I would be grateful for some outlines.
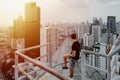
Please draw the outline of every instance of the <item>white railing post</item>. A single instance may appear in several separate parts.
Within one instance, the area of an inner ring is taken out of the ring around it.
[[[92,59],[91,60],[92,55],[90,53],[89,56],[89,63],[92,67],[92,61],[91,63]]]
[[[82,80],[85,80],[85,66],[86,60],[85,55],[82,51],[81,54],[81,66],[82,76]]]
[[[18,80],[18,56],[15,52],[15,71],[14,76],[15,74],[15,80]]]
[[[92,63],[93,65],[91,66],[95,67],[95,55],[92,55]]]
[[[107,80],[111,80],[111,62],[110,61],[111,59],[108,55],[107,60]]]

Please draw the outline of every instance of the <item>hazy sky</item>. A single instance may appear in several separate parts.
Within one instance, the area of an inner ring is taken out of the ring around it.
[[[32,1],[36,1],[38,6],[42,7],[41,8],[41,22],[43,23],[52,22],[50,23],[57,22],[78,22],[87,21],[92,21],[92,18],[95,17],[100,17],[105,21],[107,20],[107,16],[116,16],[118,22],[120,19],[120,9],[119,11],[120,5],[120,0],[0,0],[0,25],[8,25],[12,26],[13,22],[13,20],[17,18],[20,14],[21,15],[24,17],[24,7],[26,2]]]

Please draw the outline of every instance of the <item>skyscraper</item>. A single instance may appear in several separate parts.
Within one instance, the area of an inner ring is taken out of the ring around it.
[[[114,16],[108,16],[107,19],[107,29],[109,29],[111,33],[117,32],[116,31],[116,17]]]
[[[32,47],[33,46],[40,45],[40,9],[37,5],[36,7],[36,3],[34,2],[29,2],[31,3],[27,3],[25,6],[25,48]],[[33,58],[40,56],[40,48],[36,49],[35,49],[25,53],[27,54],[27,55]]]
[[[115,33],[116,33],[117,29],[116,31],[116,17],[114,16],[108,16],[107,19],[107,31],[108,35],[107,38],[107,42],[108,44],[113,43],[113,39],[111,35]]]
[[[90,33],[85,33],[83,37],[83,45],[86,46],[90,47],[93,46],[93,35],[89,34]]]
[[[100,25],[92,25],[92,32],[94,44],[96,42],[100,42]]]
[[[10,33],[11,37],[10,35],[11,43],[11,47],[14,49],[18,49],[16,50],[21,49],[25,48],[24,47],[24,21],[22,17],[20,16],[15,20],[14,21],[13,27],[10,28]]]
[[[16,44],[16,49],[23,49],[24,47],[24,22],[22,16],[20,16],[15,20],[14,21],[14,29],[15,33],[14,36],[15,34]]]
[[[22,16],[19,16],[15,21],[14,19],[14,23],[15,35],[16,40],[17,39],[24,38],[24,22]]]

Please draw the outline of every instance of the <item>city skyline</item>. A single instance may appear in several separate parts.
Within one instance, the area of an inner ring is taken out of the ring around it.
[[[76,22],[91,21],[92,23],[92,18],[95,17],[101,17],[106,23],[107,19],[107,16],[116,16],[118,22],[119,20],[120,22],[120,11],[118,11],[120,6],[120,1],[118,0],[86,0],[81,0],[83,1],[77,0],[48,0],[50,1],[46,0],[23,0],[25,1],[19,0],[9,0],[11,1],[5,0],[1,0],[0,5],[0,10],[1,16],[0,14],[1,19],[0,20],[0,25],[4,25],[11,26],[13,25],[13,20],[14,20],[19,16],[21,15],[24,19],[24,8],[26,3],[32,1],[36,2],[39,7],[40,5],[41,11],[41,22],[42,24],[50,22],[50,23],[65,22]],[[10,5],[11,4],[13,5]]]
[[[120,31],[120,17],[118,9],[120,6],[119,0],[62,0],[1,0],[0,3],[0,25],[8,25],[9,29],[4,31],[5,26],[0,27],[0,79],[5,80],[7,79],[12,80],[39,80],[43,79],[54,80],[90,80],[88,79],[95,80],[114,80],[117,78],[120,80],[120,66],[120,52],[119,54],[120,46]],[[66,70],[62,69],[64,62],[67,62],[64,55],[67,55],[67,53],[71,53],[69,57],[70,66],[66,65],[70,70]],[[67,74],[74,73],[71,77]]]

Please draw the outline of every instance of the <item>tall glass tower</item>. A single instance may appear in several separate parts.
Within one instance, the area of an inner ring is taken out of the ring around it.
[[[27,3],[25,6],[25,48],[34,46],[39,45],[40,45],[40,7],[36,6],[36,3],[34,2],[29,2],[31,3]],[[40,56],[40,48],[37,49],[35,49],[24,53],[33,58],[39,57],[37,56]]]

